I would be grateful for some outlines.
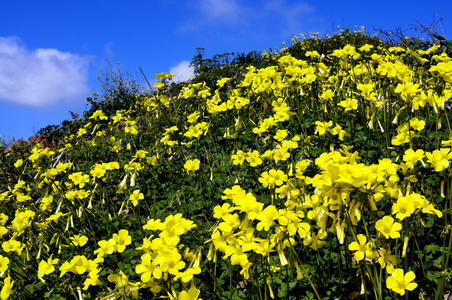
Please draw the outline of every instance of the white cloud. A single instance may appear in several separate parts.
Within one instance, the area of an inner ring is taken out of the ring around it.
[[[214,25],[216,26],[221,25],[233,25],[241,22],[241,21],[246,14],[245,11],[247,8],[237,2],[240,0],[197,0],[191,1],[187,5],[188,12],[185,19],[180,23],[178,29],[182,31],[190,31],[197,30],[203,27]]]
[[[212,21],[228,21],[226,22],[236,21],[239,17],[241,13],[241,8],[236,0],[201,0],[200,4],[200,8],[205,17]]]
[[[311,24],[316,23],[317,19],[314,6],[302,1],[298,1],[291,3],[286,0],[270,0],[263,7],[261,16],[262,20],[266,19],[268,23],[279,24],[281,37],[291,38],[293,34],[307,33],[302,31],[310,27]],[[272,21],[268,22],[270,18]]]
[[[186,81],[191,78],[189,77],[194,75],[194,71],[193,67],[190,66],[190,62],[188,61],[183,61],[181,62],[175,66],[170,68],[170,73],[176,75],[174,79],[177,82]]]
[[[266,39],[271,36],[280,39],[284,39],[291,38],[295,34],[305,33],[319,27],[319,24],[323,24],[324,20],[318,16],[314,6],[304,1],[276,0],[256,1],[234,0],[197,0],[191,2],[191,11],[181,23],[178,29],[183,32],[201,32],[204,36],[208,35],[212,38],[224,39],[229,38],[236,39],[240,38],[261,40]]]
[[[75,54],[64,52],[54,49],[42,49],[30,50],[23,46],[19,38],[4,37],[0,37],[0,101],[6,101],[34,107],[47,108],[52,107],[61,102],[68,103],[75,101],[79,101],[86,97],[88,92],[87,81],[87,74],[89,59]]]

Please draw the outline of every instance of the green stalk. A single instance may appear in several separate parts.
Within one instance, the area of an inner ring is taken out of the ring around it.
[[[377,293],[378,286],[376,282],[375,283],[375,279],[372,274],[372,273],[368,264],[364,262],[365,263],[363,263],[366,269],[366,271],[372,284],[375,295],[377,299],[379,299],[381,298],[378,298]],[[350,217],[348,213],[346,211],[347,221],[349,224],[349,228],[350,228],[355,241],[357,241],[357,237],[355,233],[351,224]],[[364,224],[364,226],[366,233],[366,235],[369,239],[369,236],[366,224],[363,217],[362,219]],[[361,263],[360,266],[362,266]],[[363,279],[364,281],[364,276]],[[366,297],[367,299],[367,294]]]
[[[233,265],[229,264],[230,273],[229,284],[230,300],[232,300],[233,291],[232,286],[232,275],[233,269],[232,271],[232,266]]]
[[[366,291],[367,290],[366,285],[365,276],[364,271],[361,264],[360,265],[361,280],[361,284],[364,288],[364,296],[366,300],[368,299],[368,297]]]
[[[293,246],[289,248],[291,248],[298,262],[302,269],[303,275],[308,281],[310,283],[311,287],[313,290],[318,300],[322,300],[321,299],[315,286],[310,277],[306,271],[300,259],[295,251],[295,250]]]
[[[452,230],[450,227],[449,229],[449,238],[448,249],[446,253],[446,256],[444,264],[444,271],[447,271],[448,266],[452,247]],[[445,276],[442,276],[437,286],[436,294],[435,296],[435,300],[439,300],[442,296],[445,282],[446,278]],[[451,216],[452,216],[452,191],[451,186],[452,180],[451,178],[448,188],[449,208]],[[446,226],[448,226],[447,223],[446,221]]]
[[[377,297],[377,299],[382,299],[381,288],[381,267],[380,270],[380,277],[377,273],[376,265],[373,265],[372,267],[374,275],[375,282],[376,286],[374,288],[375,293]]]
[[[382,270],[383,270],[380,266],[379,275],[379,288],[378,286],[379,291],[380,299],[382,299]]]
[[[416,247],[419,253],[423,253],[422,252],[417,241],[415,231],[413,231],[414,235],[414,239]],[[426,276],[424,267],[423,262],[421,257],[419,255],[419,259],[422,272],[424,277]]]

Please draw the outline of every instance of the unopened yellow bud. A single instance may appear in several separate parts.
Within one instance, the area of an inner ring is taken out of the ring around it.
[[[282,247],[279,247],[277,250],[278,255],[280,260],[281,266],[284,266],[288,264],[287,258],[285,257]]]
[[[409,238],[407,237],[405,237],[404,240],[402,255],[402,256],[400,257],[405,258],[406,254],[407,246],[408,246],[408,242]]]
[[[376,211],[377,209],[374,199],[373,195],[368,195],[368,197],[369,205],[372,211]]]
[[[133,187],[135,186],[136,173],[135,171],[132,175],[130,182],[130,186]]]
[[[126,183],[127,181],[128,175],[127,173],[121,182],[119,186],[121,189],[125,188]]]
[[[266,283],[268,287],[270,295],[271,298],[274,299],[274,295],[271,285],[271,280],[269,276],[266,281]]]
[[[299,280],[303,279],[304,276],[302,274],[299,268],[298,262],[295,259],[294,263],[296,270],[297,276],[297,280]]]

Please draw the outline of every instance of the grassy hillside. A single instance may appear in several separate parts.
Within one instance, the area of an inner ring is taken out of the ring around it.
[[[124,298],[217,299],[359,299],[423,298],[440,299],[450,290],[452,231],[451,126],[452,60],[439,45],[426,45],[421,49],[393,46],[358,32],[341,34],[327,39],[312,37],[294,39],[291,45],[279,51],[204,58],[201,51],[194,59],[197,76],[188,83],[171,83],[171,74],[157,74],[156,90],[141,95],[136,84],[112,78],[104,95],[89,100],[92,106],[82,117],[42,131],[59,145],[49,148],[33,145],[17,145],[10,150],[0,149],[0,269],[2,281],[1,298],[102,299]]]

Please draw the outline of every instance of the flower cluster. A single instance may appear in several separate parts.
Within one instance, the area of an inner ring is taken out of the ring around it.
[[[72,124],[71,132],[63,135],[56,146],[28,145],[16,151],[0,150],[0,253],[1,298],[60,297],[143,298],[155,296],[173,299],[222,298],[284,298],[303,291],[305,298],[356,298],[355,292],[379,299],[409,294],[412,298],[426,290],[441,298],[444,289],[450,289],[450,261],[452,238],[447,233],[450,227],[452,138],[450,111],[452,92],[452,60],[438,45],[422,50],[388,46],[373,39],[347,41],[341,36],[331,38],[333,47],[323,47],[319,38],[293,41],[293,46],[255,58],[258,63],[216,69],[203,60],[197,68],[211,70],[194,80],[177,84],[171,82],[172,74],[157,74],[155,89],[145,94],[130,95],[134,105],[111,112],[112,102],[102,110],[94,110]],[[334,285],[334,289],[318,289],[322,285]],[[348,291],[343,282],[353,285]]]

